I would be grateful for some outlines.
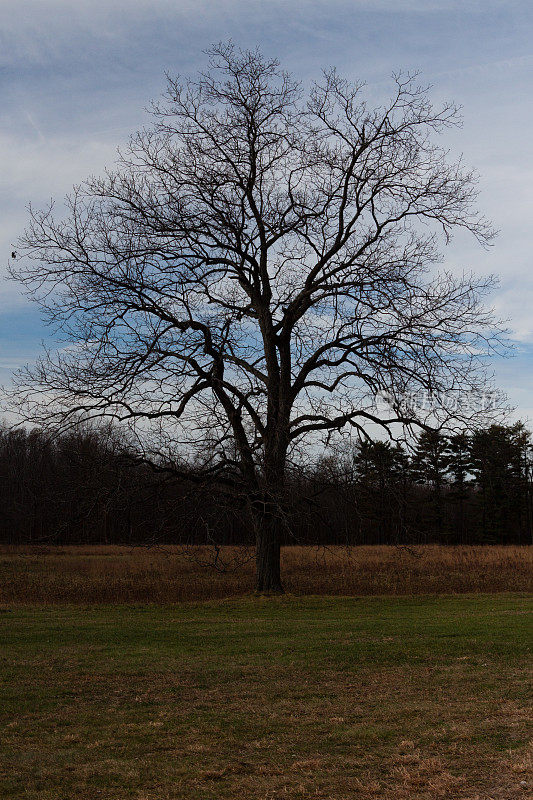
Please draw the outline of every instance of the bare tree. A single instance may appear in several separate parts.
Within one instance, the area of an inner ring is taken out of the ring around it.
[[[395,92],[389,104],[372,109],[364,101],[364,84],[348,84],[333,69],[307,93],[273,60],[223,44],[211,49],[209,71],[183,83],[169,76],[166,97],[153,107],[153,124],[132,137],[115,170],[78,186],[67,200],[68,213],[57,222],[52,208],[31,212],[31,223],[18,245],[12,274],[24,283],[64,338],[65,346],[19,374],[19,403],[35,421],[68,424],[69,419],[107,415],[129,422],[146,438],[149,429],[160,434],[146,457],[177,471],[185,453],[195,463],[195,477],[239,490],[251,509],[256,531],[257,590],[281,592],[280,563],[284,481],[288,463],[340,430],[351,430],[367,437],[369,423],[389,432],[394,424],[429,424],[403,399],[422,389],[434,397],[433,420],[461,417],[460,406],[451,411],[449,399],[486,387],[482,356],[494,345],[491,318],[480,301],[492,282],[435,272],[439,241],[448,241],[456,227],[470,231],[483,246],[493,237],[489,224],[475,211],[475,177],[433,142],[433,136],[459,120],[453,104],[435,109],[414,77],[395,76]],[[392,397],[390,413],[379,414],[372,399],[379,390]]]

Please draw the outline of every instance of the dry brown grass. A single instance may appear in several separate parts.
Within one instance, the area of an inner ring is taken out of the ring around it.
[[[222,548],[220,558],[231,567],[223,573],[209,566],[214,554],[207,548],[159,547],[155,548],[106,546],[32,547],[4,547],[0,549],[0,603],[157,603],[213,599],[250,593],[253,589],[253,552],[237,548]],[[459,546],[455,547],[427,546],[411,548],[387,546],[363,546],[351,548],[285,547],[282,553],[282,569],[287,592],[299,595],[393,595],[530,591],[533,586],[533,548],[524,546]]]

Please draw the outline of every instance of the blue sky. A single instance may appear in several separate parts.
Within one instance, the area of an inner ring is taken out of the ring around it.
[[[500,275],[501,288],[492,298],[499,314],[507,319],[516,347],[516,357],[493,364],[499,384],[517,407],[516,416],[533,419],[533,165],[532,153],[533,101],[533,3],[522,0],[462,0],[269,0],[2,0],[0,7],[0,79],[3,93],[0,109],[0,266],[6,263],[13,242],[26,224],[28,203],[38,206],[53,198],[60,200],[73,184],[113,163],[116,146],[148,120],[143,110],[164,88],[164,72],[193,73],[205,64],[204,49],[214,42],[231,37],[239,47],[261,47],[266,54],[278,56],[284,66],[306,82],[318,76],[323,67],[334,65],[348,77],[367,80],[369,95],[380,99],[387,90],[393,70],[420,70],[423,82],[432,84],[434,99],[451,98],[463,107],[464,126],[448,134],[446,144],[481,174],[479,204],[501,233],[489,253],[460,235],[445,252],[445,265]],[[0,382],[9,383],[12,368],[34,358],[48,334],[34,307],[26,302],[17,285],[0,277]]]

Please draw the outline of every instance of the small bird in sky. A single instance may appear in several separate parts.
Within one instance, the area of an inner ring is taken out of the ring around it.
[[[17,258],[17,254],[16,251],[12,251],[11,253],[11,257],[12,259],[16,259]]]

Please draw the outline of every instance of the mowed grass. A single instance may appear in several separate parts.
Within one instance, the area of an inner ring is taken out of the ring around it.
[[[226,546],[218,550],[199,547],[171,547],[70,546],[66,547],[0,547],[0,603],[163,603],[221,598],[249,594],[254,586],[253,550]],[[533,588],[533,548],[525,546],[463,546],[451,547],[430,545],[417,547],[374,546],[317,548],[299,546],[282,548],[282,574],[286,590],[293,594],[380,595],[529,591]]]
[[[437,800],[507,800],[530,797],[533,786],[531,770],[531,599],[520,593],[476,596],[360,598],[323,597],[253,598],[182,605],[3,607],[0,616],[2,684],[0,797],[21,800],[123,799],[150,800],[260,800],[308,798],[328,800]]]

